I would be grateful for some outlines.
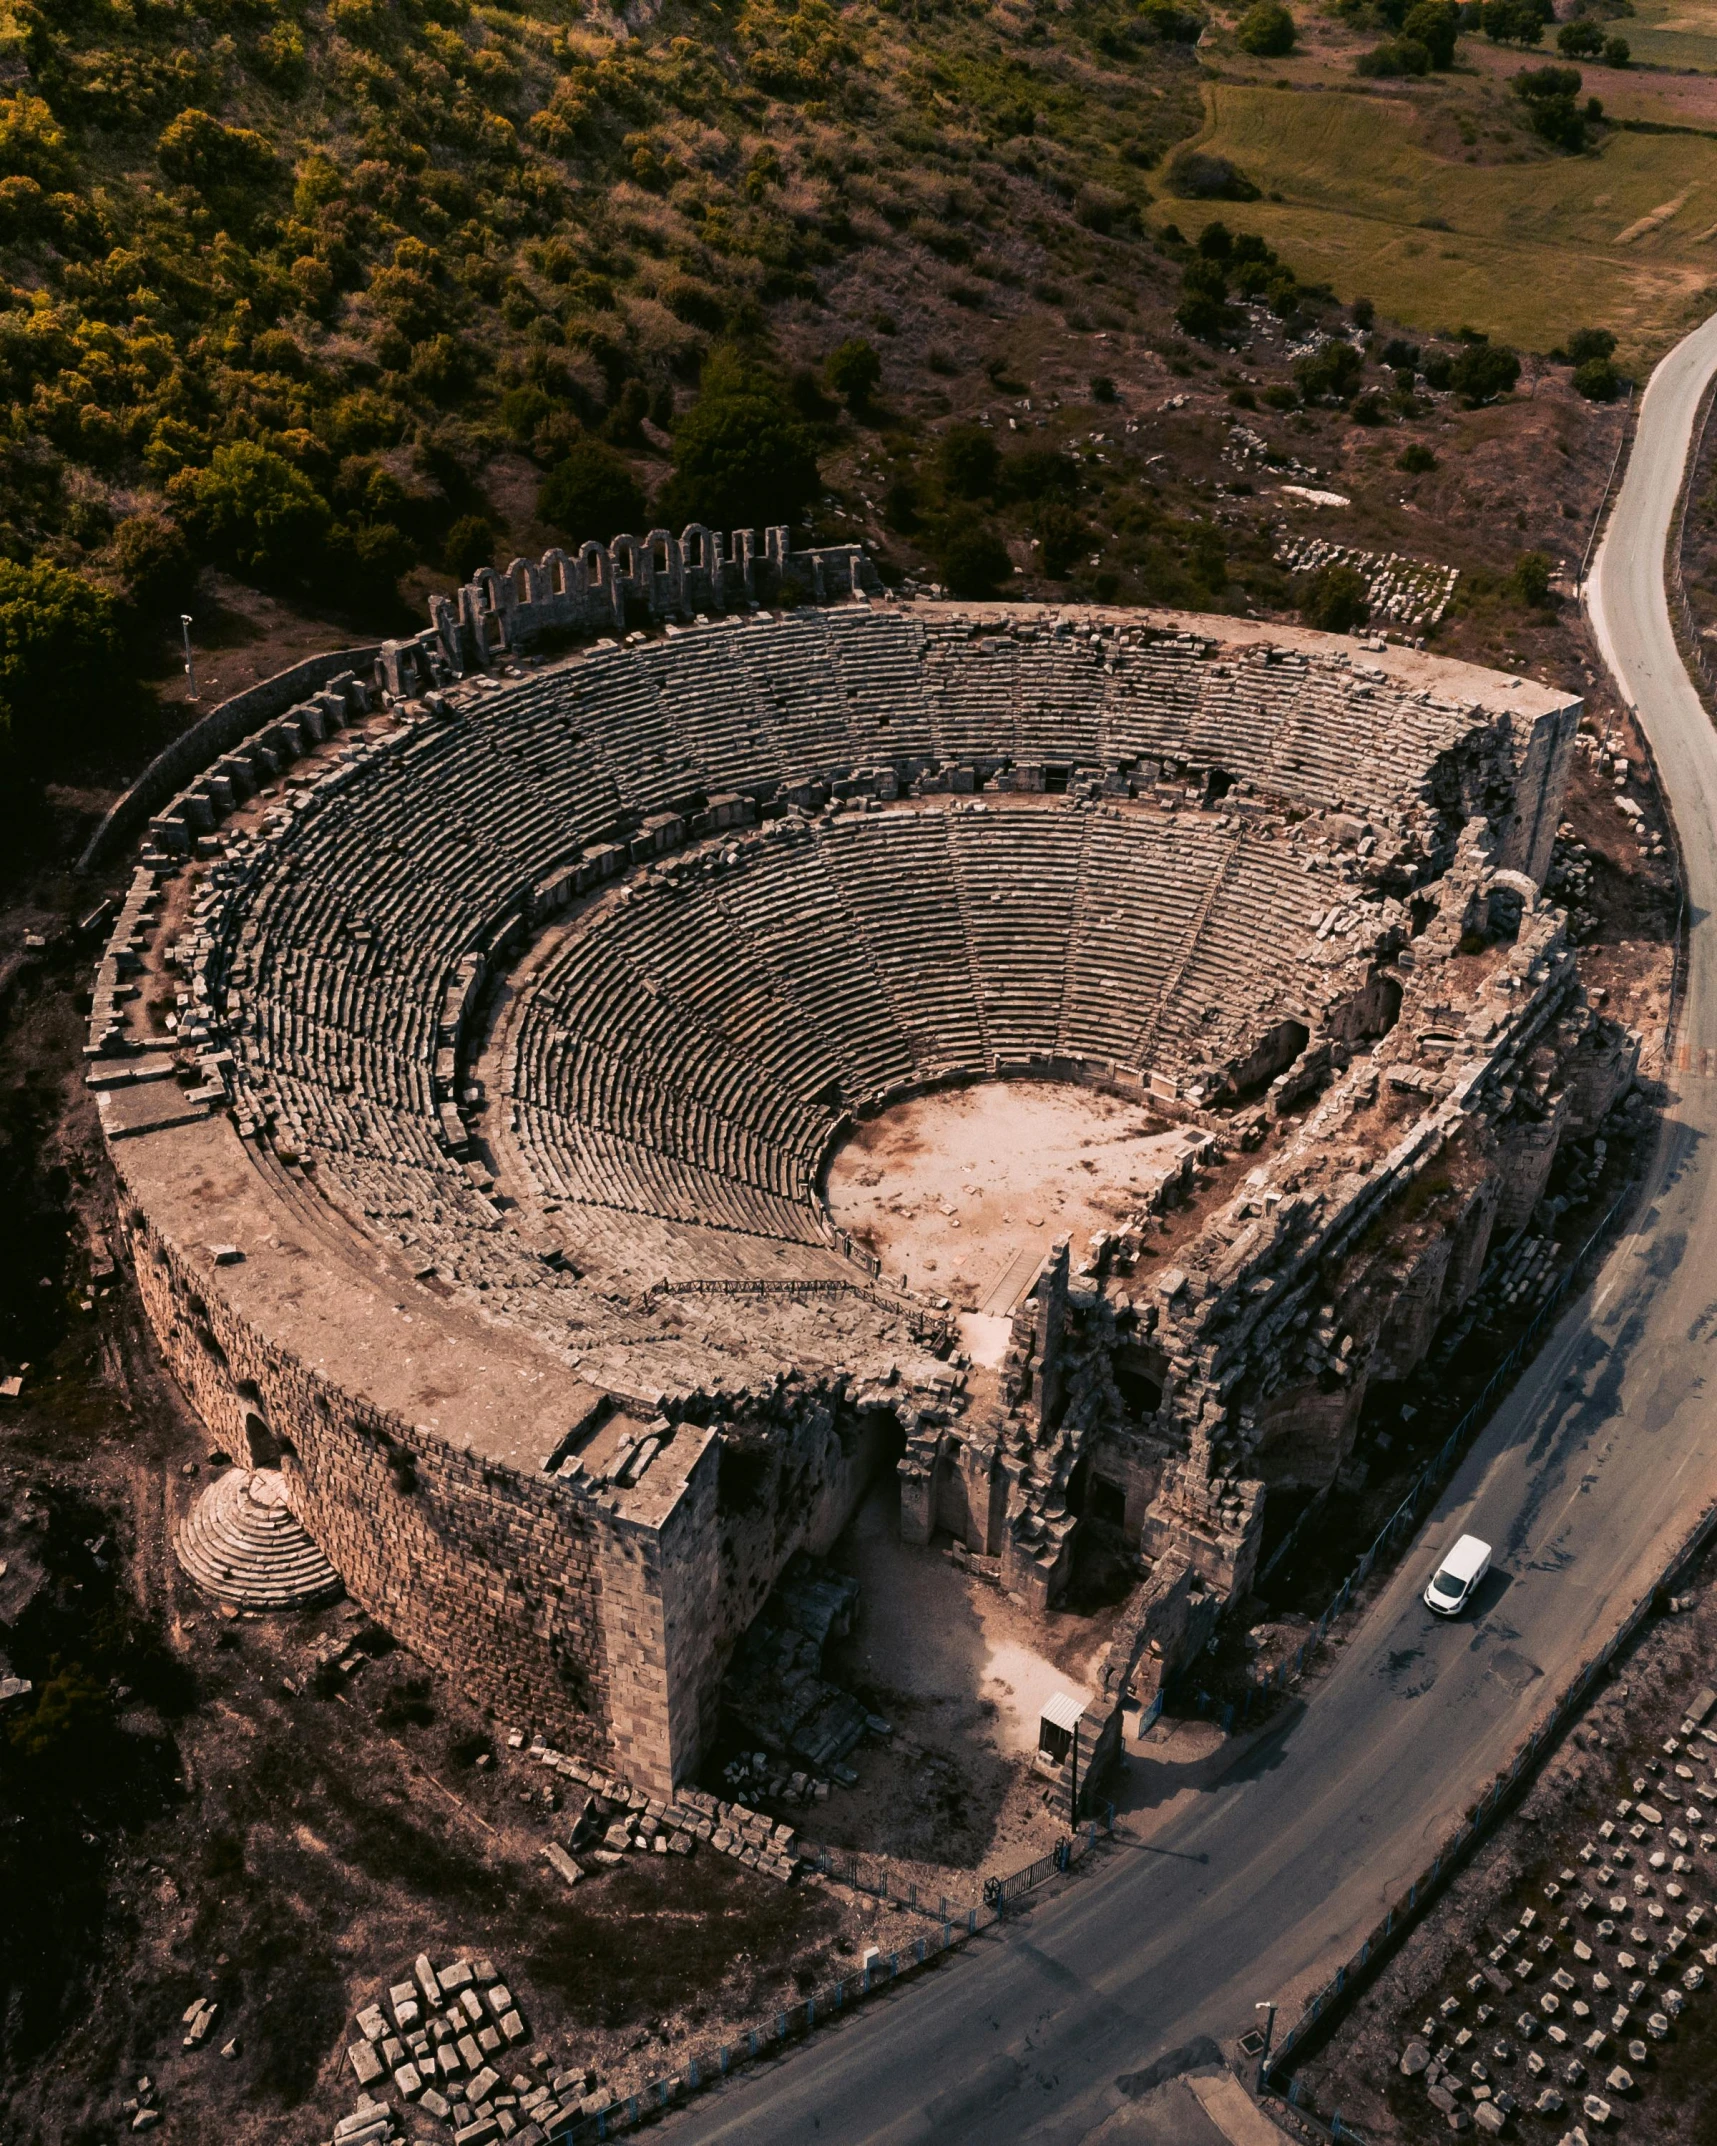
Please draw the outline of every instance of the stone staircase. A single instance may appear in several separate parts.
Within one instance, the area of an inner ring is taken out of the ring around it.
[[[290,1510],[279,1471],[234,1468],[211,1484],[195,1502],[176,1534],[175,1551],[184,1570],[203,1592],[238,1607],[264,1611],[285,1611],[317,1607],[340,1596],[341,1578]]]

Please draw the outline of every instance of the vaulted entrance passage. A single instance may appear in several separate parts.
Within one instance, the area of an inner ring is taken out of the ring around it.
[[[946,1297],[961,1316],[962,1336],[975,1363],[1000,1362],[1009,1319],[1057,1239],[1072,1236],[1076,1266],[1092,1234],[1113,1229],[1151,1203],[1164,1176],[1178,1174],[1193,1136],[1133,1102],[1096,1090],[1054,1082],[998,1081],[936,1091],[902,1102],[859,1124],[828,1169],[826,1194],[832,1219],[880,1259],[884,1279],[928,1295]]]

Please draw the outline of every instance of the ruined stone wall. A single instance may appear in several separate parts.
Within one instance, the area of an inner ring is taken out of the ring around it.
[[[552,1478],[532,1479],[458,1449],[322,1379],[283,1347],[258,1333],[161,1231],[134,1209],[126,1227],[141,1297],[167,1364],[217,1442],[242,1457],[262,1425],[280,1463],[294,1511],[342,1575],[352,1596],[407,1647],[500,1713],[549,1730],[562,1744],[612,1752],[638,1782],[665,1789],[690,1766],[712,1719],[717,1672],[710,1640],[716,1564],[714,1440],[692,1467],[687,1495],[661,1531],[626,1525]]]
[[[773,1399],[747,1404],[721,1427],[721,1483],[712,1537],[719,1535],[720,1582],[712,1608],[711,1646],[722,1663],[758,1615],[787,1564],[800,1551],[824,1555],[844,1529],[886,1461],[889,1444],[898,1434],[891,1413],[852,1407],[840,1393],[790,1387]]]

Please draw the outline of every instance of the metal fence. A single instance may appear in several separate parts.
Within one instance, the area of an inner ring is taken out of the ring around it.
[[[1711,1505],[1675,1551],[1657,1582],[1648,1590],[1604,1648],[1580,1668],[1545,1721],[1529,1737],[1505,1772],[1499,1774],[1439,1852],[1350,1958],[1314,1997],[1269,2061],[1265,2084],[1275,2081],[1311,2040],[1329,2033],[1347,2004],[1372,1978],[1447,1885],[1503,1811],[1525,1790],[1543,1754],[1562,1737],[1616,1657],[1630,1647],[1653,1612],[1657,1595],[1705,1550],[1717,1532],[1717,1504]]]
[[[803,1998],[730,2041],[687,2054],[678,2070],[593,2112],[573,2115],[549,2128],[553,2146],[581,2146],[619,2136],[725,2080],[746,2065],[783,2052],[902,1982],[935,1966],[942,1958],[1003,1918],[1010,1906],[1052,1877],[1074,1871],[1114,1829],[1114,1806],[1108,1805],[1103,1819],[1089,1821],[1050,1853],[1017,1872],[984,1881],[983,1902],[945,1916],[905,1946],[866,1961],[860,1969]],[[839,1882],[929,1913],[913,1885],[897,1891],[871,1882],[870,1858],[854,1857],[849,1871],[831,1850],[818,1856],[817,1867]]]

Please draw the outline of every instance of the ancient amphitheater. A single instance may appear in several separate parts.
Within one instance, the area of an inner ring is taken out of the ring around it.
[[[1475,1282],[1492,1234],[1531,1213],[1561,1137],[1598,1119],[1632,1079],[1632,1040],[1585,1005],[1558,914],[1540,898],[1579,706],[1541,687],[1400,649],[1217,618],[891,601],[850,549],[807,554],[689,531],[480,576],[421,634],[257,726],[156,810],[98,979],[88,1050],[143,1296],[170,1363],[221,1445],[280,1478],[291,1512],[361,1604],[476,1694],[659,1794],[690,1775],[715,1734],[724,1668],[793,1556],[829,1546],[880,1469],[897,1468],[907,1538],[953,1535],[1031,1606],[1057,1601],[1090,1514],[1125,1528],[1143,1575],[1105,1670],[1105,1710],[1145,1696],[1252,1576],[1269,1483],[1327,1479],[1351,1442],[1367,1377],[1400,1376]],[[1104,1226],[1069,1245],[1049,1208],[1000,1219],[981,1262],[926,1280],[878,1229],[910,1190],[913,1143],[876,1144],[889,1112],[970,1094],[974,1083],[1033,1083],[1133,1127]],[[886,1179],[860,1231],[831,1190],[854,1152]],[[243,1510],[258,1541],[278,1522],[267,1498]]]

